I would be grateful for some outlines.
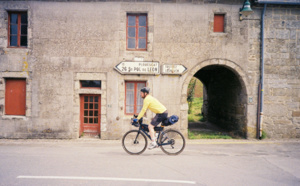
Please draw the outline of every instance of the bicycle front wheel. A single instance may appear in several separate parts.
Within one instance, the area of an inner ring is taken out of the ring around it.
[[[130,131],[129,131],[123,136],[122,143],[123,148],[128,154],[133,155],[138,155],[142,153],[146,150],[147,144],[147,140],[145,135],[141,132],[137,130],[132,130]]]
[[[160,135],[160,137],[159,141],[161,145],[160,147],[164,153],[168,154],[169,155],[177,155],[181,153],[184,150],[185,146],[185,140],[182,134],[179,132],[175,130],[170,129],[165,131]]]

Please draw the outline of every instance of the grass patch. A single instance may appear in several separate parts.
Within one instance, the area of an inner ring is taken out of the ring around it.
[[[191,113],[188,116],[188,122],[194,122],[203,121],[201,122],[205,121],[205,120],[202,114],[201,115],[201,111],[203,103],[203,98],[199,97],[201,98],[194,98],[192,105]]]
[[[219,132],[206,132],[194,131],[188,130],[188,138],[191,139],[233,139],[232,137],[226,134]]]

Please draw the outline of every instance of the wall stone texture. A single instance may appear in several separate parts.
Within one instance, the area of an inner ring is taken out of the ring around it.
[[[207,91],[209,120],[246,138],[255,138],[257,129],[258,88],[260,76],[260,35],[262,6],[256,4],[251,7],[255,12],[242,21],[239,20],[239,10],[243,4],[242,0],[219,1],[213,0],[133,0],[113,1],[105,0],[87,1],[59,0],[55,1],[0,1],[0,138],[78,138],[80,127],[80,94],[101,94],[101,139],[121,139],[123,134],[134,127],[130,125],[131,116],[125,114],[125,81],[146,81],[152,95],[157,98],[168,108],[169,114],[177,114],[180,118],[179,122],[172,127],[179,130],[187,137],[188,122],[187,86],[194,75],[205,84]],[[265,63],[264,114],[262,128],[270,138],[300,138],[300,6],[287,6],[271,5],[267,7],[265,21]],[[122,75],[113,68],[123,61],[134,61],[136,57],[147,61],[156,61],[161,64],[182,64],[187,68],[187,72],[181,75]],[[147,35],[147,51],[126,51],[126,13],[147,13],[148,30]],[[5,78],[26,78],[26,116],[9,116],[5,114]],[[8,48],[8,11],[17,11],[28,10],[28,48]],[[80,80],[99,80],[103,83],[101,90],[84,90],[80,88]],[[213,32],[214,14],[225,14],[225,31],[221,33]],[[154,114],[148,111],[144,121],[149,123]]]

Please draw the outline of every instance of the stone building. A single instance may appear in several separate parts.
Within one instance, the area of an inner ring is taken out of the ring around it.
[[[207,114],[208,120],[246,138],[256,138],[262,129],[271,138],[300,138],[300,2],[296,0],[282,1],[291,3],[276,4],[269,2],[265,10],[263,29],[261,24],[265,1],[251,1],[252,14],[240,20],[239,12],[243,5],[244,0],[122,0],[118,1],[100,0],[64,0],[40,1],[0,1],[0,138],[77,138],[83,135],[99,135],[101,139],[120,139],[125,132],[132,128],[130,121],[132,114],[138,112],[143,101],[139,98],[139,87],[150,86],[152,95],[157,98],[167,107],[170,114],[177,114],[180,118],[179,122],[173,126],[187,135],[188,124],[187,117],[187,86],[194,75],[204,83],[207,93]],[[263,91],[259,90],[261,75],[262,54],[264,61],[264,84]],[[154,114],[148,111],[144,120],[148,123]],[[263,97],[263,111],[260,110],[260,101]],[[261,44],[264,40],[264,50],[261,54]],[[264,115],[259,122],[260,112]],[[258,95],[264,91],[262,98]],[[261,37],[262,29],[265,37]]]

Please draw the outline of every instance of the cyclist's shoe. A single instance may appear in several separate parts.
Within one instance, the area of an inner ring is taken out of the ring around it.
[[[158,146],[156,142],[151,142],[148,147],[149,150],[153,149],[158,147]]]

